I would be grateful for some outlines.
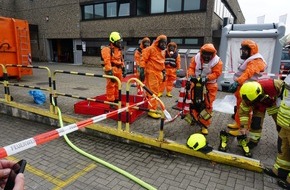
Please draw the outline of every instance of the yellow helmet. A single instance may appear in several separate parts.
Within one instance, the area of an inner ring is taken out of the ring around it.
[[[197,133],[192,134],[188,139],[187,142],[187,146],[193,149],[194,150],[198,150],[203,148],[207,145],[205,136],[203,134]]]
[[[114,43],[117,42],[117,41],[122,39],[122,38],[119,32],[113,32],[111,33],[109,38],[110,42]]]
[[[253,101],[259,97],[262,93],[262,88],[260,84],[260,83],[254,81],[252,82],[247,82],[243,84],[240,90],[240,96],[245,100]]]

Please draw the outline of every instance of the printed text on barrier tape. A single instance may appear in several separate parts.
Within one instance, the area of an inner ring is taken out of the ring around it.
[[[44,133],[38,135],[32,138],[29,138],[10,145],[0,148],[0,158],[4,158],[6,157],[17,153],[28,149],[34,147],[51,141],[62,136],[78,130],[79,129],[85,127],[89,125],[103,120],[112,116],[120,113],[125,111],[130,108],[141,105],[150,100],[144,100],[146,101],[139,102],[123,108],[104,114],[97,116],[72,124],[65,126],[65,127],[54,130]]]

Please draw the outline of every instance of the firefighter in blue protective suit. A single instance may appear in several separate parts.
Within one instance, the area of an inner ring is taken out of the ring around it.
[[[242,85],[240,89],[240,94],[242,101],[238,110],[241,126],[239,130],[239,134],[237,135],[238,143],[242,148],[245,156],[250,157],[252,156],[250,149],[254,148],[258,143],[261,137],[262,128],[265,115],[266,112],[273,117],[273,118],[276,123],[277,117],[278,107],[277,103],[277,99],[281,94],[283,90],[284,86],[284,82],[281,80],[272,79],[260,79],[256,81],[247,82]],[[228,134],[224,129],[220,133],[220,142],[219,151],[226,151],[227,149]],[[247,134],[249,135],[247,138]]]

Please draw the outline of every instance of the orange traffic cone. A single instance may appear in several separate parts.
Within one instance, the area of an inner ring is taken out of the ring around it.
[[[189,106],[191,102],[190,96],[188,92],[187,97],[185,97],[186,95],[185,88],[187,80],[186,78],[182,78],[182,83],[181,83],[182,85],[180,89],[180,93],[179,95],[178,102],[175,106],[171,107],[174,109],[181,110],[179,111],[183,110],[183,114],[185,114],[189,113]],[[185,102],[184,103],[184,98],[186,98]]]

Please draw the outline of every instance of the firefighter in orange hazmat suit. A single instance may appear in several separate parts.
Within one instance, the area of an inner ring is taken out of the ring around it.
[[[166,87],[166,96],[168,97],[172,97],[171,90],[172,92],[174,82],[177,78],[177,73],[179,70],[181,66],[180,65],[181,60],[180,55],[177,51],[177,44],[174,42],[170,42],[167,46],[167,48],[165,56],[165,64],[166,74],[166,78],[162,85],[160,86],[160,90],[158,94],[158,97],[161,97]]]
[[[134,60],[136,64],[135,72],[137,78],[140,78],[140,65],[142,54],[142,50],[150,46],[151,41],[150,40],[148,37],[144,37],[141,42],[139,47],[135,50],[134,56]],[[137,95],[143,95],[143,91],[140,85],[137,85]],[[142,82],[144,82],[143,80]]]
[[[217,52],[213,44],[208,44],[204,44],[201,48],[199,53],[191,59],[191,62],[188,71],[188,76],[192,78],[205,78],[205,87],[206,91],[201,93],[205,94],[204,95],[205,107],[199,114],[195,109],[191,109],[190,114],[194,117],[192,118],[202,124],[201,134],[208,135],[208,128],[211,123],[211,116],[213,108],[213,102],[216,97],[218,89],[217,79],[222,73],[222,66],[223,64],[220,58],[216,54]],[[193,83],[191,85],[191,89],[195,87]],[[193,94],[191,94],[191,99],[194,100]],[[186,121],[191,123],[192,119]]]
[[[110,35],[109,39],[110,43],[109,46],[104,47],[101,51],[101,54],[104,61],[104,71],[106,75],[110,75],[115,76],[121,80],[126,73],[124,65],[123,57],[122,52],[122,39],[121,35],[117,32],[112,32]],[[112,79],[107,79],[106,92],[107,100],[113,102],[117,102],[122,98],[119,95],[118,83],[114,80]]]
[[[150,47],[147,48],[142,51],[142,56],[140,66],[140,81],[144,81],[145,78],[145,84],[157,97],[159,90],[159,88],[166,76],[165,69],[165,51],[167,44],[167,37],[164,35],[159,35],[157,38]],[[151,99],[149,103],[149,107],[148,108],[153,110],[157,110],[158,102],[157,100],[153,99]],[[157,113],[153,112],[148,112],[149,116],[156,119],[161,118],[161,115]],[[151,98],[150,94],[148,97]]]
[[[234,75],[234,83],[229,87],[229,91],[234,93],[235,96],[237,101],[236,100],[236,105],[235,110],[238,110],[242,100],[240,96],[240,86],[247,81],[257,81],[258,79],[265,70],[267,65],[264,59],[260,53],[258,53],[258,45],[253,41],[248,39],[243,41],[242,40],[240,51],[240,58],[245,61],[243,63],[239,65],[238,70]],[[240,121],[239,117],[239,113],[236,111],[234,116],[235,120],[236,121],[232,124],[228,124],[228,127],[233,130],[229,131],[229,134],[235,136],[239,135]],[[260,127],[256,126],[256,130]],[[256,139],[258,140],[258,136]]]
[[[261,137],[262,128],[265,115],[266,111],[274,120],[276,123],[278,110],[277,100],[281,95],[284,88],[284,83],[282,80],[278,80],[269,78],[265,78],[254,81],[244,83],[240,89],[240,94],[242,101],[240,105],[238,110],[241,127],[238,131],[240,133],[237,135],[238,143],[242,148],[245,156],[250,157],[252,156],[250,149],[256,146]],[[221,140],[219,148],[220,151],[226,151],[227,147],[227,141],[228,136],[225,131],[221,131],[220,136],[220,140]],[[248,140],[247,138],[247,134],[249,134]]]

